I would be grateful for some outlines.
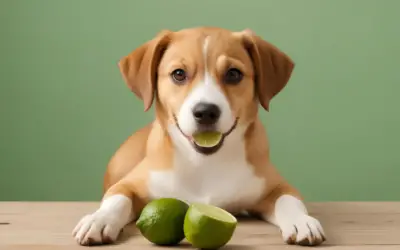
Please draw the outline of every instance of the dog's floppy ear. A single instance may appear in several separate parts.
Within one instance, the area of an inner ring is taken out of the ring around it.
[[[255,70],[256,93],[263,108],[268,111],[271,99],[285,87],[290,78],[294,67],[294,63],[287,55],[271,44],[258,36],[252,31],[247,29],[237,34],[244,40],[242,40],[252,59]]]
[[[156,89],[157,73],[157,69],[163,53],[167,46],[170,40],[170,35],[172,32],[168,30],[163,30],[153,39],[142,45],[120,60],[118,64],[121,73],[126,83],[133,93],[143,101],[144,105],[144,111],[150,110],[154,97],[154,93]]]

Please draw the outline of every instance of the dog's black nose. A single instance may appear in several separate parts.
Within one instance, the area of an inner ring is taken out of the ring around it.
[[[215,124],[218,120],[220,116],[221,112],[218,106],[214,104],[210,103],[209,103],[199,102],[201,103],[196,104],[194,108],[193,109],[193,115],[197,123],[203,125],[210,125]]]

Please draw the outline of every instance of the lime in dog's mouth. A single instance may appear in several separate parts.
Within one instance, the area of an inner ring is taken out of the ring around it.
[[[193,135],[192,138],[193,141],[197,146],[207,148],[211,148],[217,146],[223,139],[223,134],[219,132],[215,131],[206,131],[204,132],[200,132]]]
[[[222,146],[226,137],[236,128],[238,122],[238,118],[236,118],[234,123],[228,131],[224,133],[219,131],[209,129],[205,130],[201,130],[201,129],[189,136],[184,133],[180,127],[177,119],[175,115],[174,116],[175,124],[178,129],[182,134],[192,145],[197,152],[206,155],[210,155],[218,151]]]

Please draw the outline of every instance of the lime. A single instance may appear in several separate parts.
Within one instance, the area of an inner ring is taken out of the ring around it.
[[[194,247],[204,249],[217,249],[227,244],[231,238],[237,226],[237,220],[232,214],[220,208],[210,205],[196,203],[190,204],[190,206],[186,214],[184,222],[184,231],[187,241],[191,243]]]
[[[198,133],[192,136],[196,144],[202,147],[211,147],[215,146],[221,141],[222,137],[222,133],[213,131],[210,131],[206,132]]]
[[[186,203],[180,200],[172,198],[161,198],[149,202],[143,209],[136,223],[137,228],[146,239],[151,242],[158,245],[175,245],[182,241],[184,238],[183,226],[185,215],[189,207]]]

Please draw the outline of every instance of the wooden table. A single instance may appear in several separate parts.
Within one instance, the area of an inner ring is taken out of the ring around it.
[[[86,247],[78,246],[72,237],[71,232],[76,223],[84,214],[94,211],[98,203],[83,202],[57,203],[0,202],[0,250],[17,249],[41,250],[54,249],[72,250],[83,249],[89,249]],[[311,214],[320,220],[327,234],[328,240],[320,248],[332,250],[400,250],[400,202],[373,203],[369,202],[361,203],[347,203],[309,203],[308,206]],[[282,250],[287,249],[304,249],[304,247],[296,246],[289,246],[283,243],[277,228],[263,222],[254,220],[242,220],[239,225],[232,240],[223,249],[247,250],[260,249]],[[133,226],[128,226],[120,237],[119,244],[89,248],[117,250],[134,249],[142,250],[163,248],[151,245],[140,235]],[[195,249],[184,243],[179,247],[170,249]]]

